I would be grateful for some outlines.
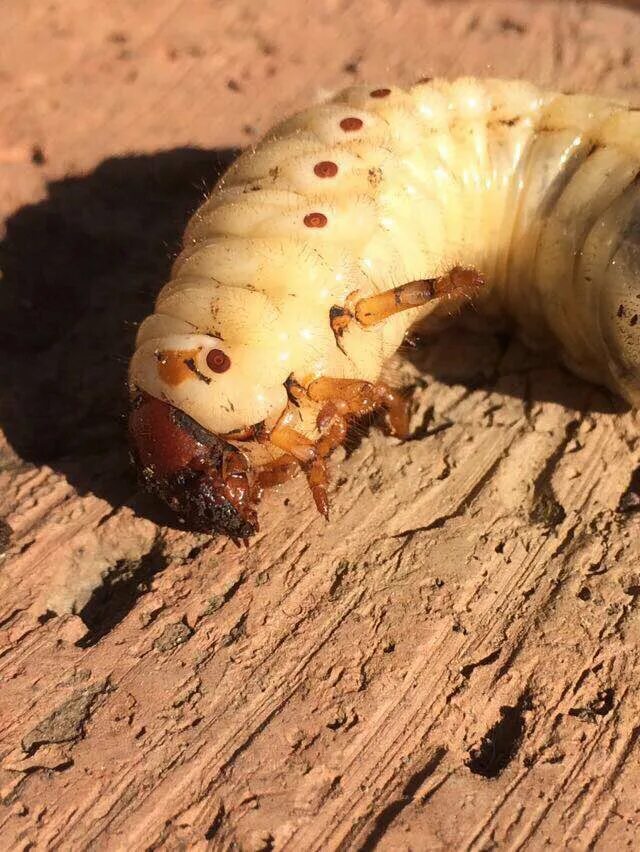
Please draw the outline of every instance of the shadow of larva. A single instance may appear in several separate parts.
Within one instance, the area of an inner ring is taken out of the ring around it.
[[[5,238],[0,245],[0,262],[3,272],[0,309],[5,325],[0,344],[0,423],[14,451],[25,460],[60,470],[80,493],[91,492],[118,504],[135,490],[135,478],[129,466],[123,417],[126,404],[126,370],[138,324],[151,309],[160,283],[168,278],[171,261],[179,248],[186,220],[237,153],[232,149],[210,150],[185,147],[152,154],[108,159],[87,175],[73,176],[49,183],[46,199],[19,209],[8,219]]]

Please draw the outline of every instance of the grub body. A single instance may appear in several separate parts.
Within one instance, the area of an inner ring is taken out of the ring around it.
[[[215,435],[225,436],[258,471],[292,452],[285,440],[264,440],[283,421],[311,446],[319,444],[323,406],[309,390],[321,378],[377,383],[386,360],[398,348],[408,330],[433,312],[453,313],[472,297],[486,317],[512,325],[530,344],[557,347],[575,372],[615,389],[636,405],[640,399],[640,114],[617,102],[591,97],[544,92],[525,82],[465,79],[424,81],[409,89],[356,86],[279,124],[259,145],[240,156],[190,222],[169,283],[160,292],[154,314],[141,325],[130,371],[131,388],[168,402]],[[459,267],[478,271],[487,285],[477,292],[453,288],[436,296],[425,287]],[[365,303],[385,311],[379,319],[356,309]],[[401,304],[391,291],[416,298],[412,304]],[[247,429],[259,425],[260,441]]]

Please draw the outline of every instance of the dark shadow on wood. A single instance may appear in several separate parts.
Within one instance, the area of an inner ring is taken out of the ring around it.
[[[89,600],[78,614],[87,628],[87,634],[75,644],[85,648],[96,644],[99,640],[110,633],[128,614],[134,607],[141,596],[149,591],[154,577],[167,567],[167,561],[160,538],[158,537],[151,550],[139,560],[132,562],[124,560],[118,563],[106,577],[104,582],[94,590]]]
[[[542,402],[551,402],[577,411],[619,415],[629,410],[629,404],[608,389],[579,378],[564,367],[558,355],[551,351],[533,351],[520,342],[513,334],[483,330],[480,322],[474,324],[480,329],[466,327],[459,319],[452,318],[450,327],[414,339],[411,346],[402,346],[401,353],[419,374],[424,382],[436,380],[445,384],[458,384],[471,391],[480,390],[495,392],[522,399],[528,406]]]
[[[137,327],[148,313],[177,253],[187,219],[237,152],[230,150],[206,150],[184,147],[154,154],[107,159],[88,174],[50,182],[45,200],[20,208],[9,218],[0,253],[3,278],[0,293],[0,314],[3,320],[0,367],[0,423],[17,455],[35,464],[47,464],[62,472],[81,493],[92,492],[117,505],[137,491],[125,441],[126,371]]]

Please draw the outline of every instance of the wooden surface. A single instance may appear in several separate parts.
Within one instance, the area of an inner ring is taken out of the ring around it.
[[[133,336],[166,273],[186,218],[236,147],[248,144],[285,112],[353,79],[407,81],[428,73],[522,75],[552,86],[623,93],[637,100],[640,89],[640,16],[621,4],[522,2],[429,3],[416,0],[325,0],[315,3],[182,0],[126,2],[7,0],[0,9],[0,204],[6,222],[1,251],[0,422],[3,430],[0,481],[0,846],[4,849],[221,849],[262,850],[618,849],[640,845],[639,763],[640,421],[619,403],[506,338],[470,333],[441,334],[406,358],[402,371],[417,382],[414,439],[403,445],[372,429],[335,456],[331,523],[316,516],[302,482],[295,481],[265,499],[260,536],[246,553],[219,539],[186,534],[135,489],[123,440],[124,374]]]

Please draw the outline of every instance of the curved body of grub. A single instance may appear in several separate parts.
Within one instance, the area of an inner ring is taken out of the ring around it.
[[[525,82],[465,79],[424,81],[408,89],[356,86],[279,124],[258,146],[241,155],[188,224],[183,249],[151,315],[141,326],[130,368],[131,394],[137,401],[130,419],[131,440],[146,482],[184,517],[188,525],[246,539],[256,528],[255,506],[263,489],[304,470],[319,510],[327,514],[325,458],[344,438],[348,419],[380,408],[386,411],[392,432],[407,433],[406,400],[378,381],[385,361],[398,347],[407,331],[430,312],[459,306],[473,298],[488,316],[507,319],[529,343],[557,346],[575,372],[609,386],[637,405],[640,393],[640,113],[619,102],[593,97],[545,92]],[[196,439],[189,421],[211,437]]]

